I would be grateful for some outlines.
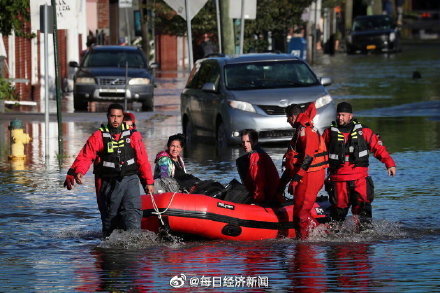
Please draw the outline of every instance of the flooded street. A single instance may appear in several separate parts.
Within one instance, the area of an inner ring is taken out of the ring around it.
[[[0,292],[155,292],[177,290],[188,292],[210,291],[297,292],[438,292],[440,285],[439,259],[440,255],[440,86],[440,44],[411,44],[403,47],[403,52],[395,55],[348,55],[322,56],[313,68],[318,75],[331,77],[334,83],[327,89],[336,101],[350,101],[359,120],[379,133],[397,164],[397,177],[387,177],[385,167],[374,158],[370,158],[370,174],[374,179],[376,196],[373,205],[374,229],[360,234],[351,231],[349,218],[346,230],[336,235],[315,234],[308,242],[285,239],[249,242],[205,241],[185,241],[175,238],[165,240],[150,232],[113,233],[109,240],[101,241],[101,224],[96,202],[93,174],[89,172],[85,177],[85,184],[68,191],[62,187],[67,170],[90,134],[106,120],[105,113],[66,113],[63,121],[63,158],[59,164],[56,117],[51,116],[48,165],[45,161],[44,117],[40,115],[0,114],[0,266]],[[169,136],[181,131],[179,95],[187,76],[180,74],[172,77],[159,77],[156,92],[154,113],[137,113],[137,127],[144,137],[151,165],[156,153],[163,149]],[[224,183],[238,177],[234,161],[242,152],[237,146],[219,150],[209,141],[201,139],[184,152],[187,170],[202,179],[214,179]],[[9,122],[15,118],[22,120],[32,140],[26,147],[27,159],[24,163],[9,162]],[[274,160],[276,166],[280,167],[286,145],[269,145],[264,147]],[[184,289],[172,289],[170,281],[185,278]],[[67,98],[63,103],[73,103]]]

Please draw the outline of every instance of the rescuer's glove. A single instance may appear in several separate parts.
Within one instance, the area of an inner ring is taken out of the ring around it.
[[[296,174],[292,177],[291,182],[289,185],[288,191],[290,194],[294,194],[294,187],[296,187],[303,177],[297,174]]]
[[[296,174],[292,177],[292,181],[297,183],[295,184],[296,186],[298,182],[299,183],[303,177],[303,176]]]
[[[65,187],[69,190],[71,190],[73,187],[75,183],[75,177],[72,175],[67,175],[64,183],[64,187]]]

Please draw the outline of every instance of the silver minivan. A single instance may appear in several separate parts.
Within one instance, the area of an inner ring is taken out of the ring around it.
[[[284,108],[293,103],[301,103],[315,101],[317,106],[317,114],[314,121],[316,127],[321,131],[328,126],[335,117],[335,108],[333,100],[323,86],[331,84],[330,78],[318,78],[305,62],[289,54],[260,53],[262,54],[248,54],[232,57],[226,56],[205,58],[197,61],[188,79],[186,86],[181,95],[182,128],[187,137],[202,136],[215,137],[219,144],[240,142],[239,130],[251,128],[259,131],[259,142],[273,142],[290,140],[294,131],[286,120]]]

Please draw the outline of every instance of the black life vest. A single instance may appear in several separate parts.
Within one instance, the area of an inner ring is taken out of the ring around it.
[[[330,168],[335,169],[339,168],[347,161],[358,167],[369,167],[369,154],[368,145],[363,136],[363,126],[353,119],[354,126],[353,129],[350,133],[346,143],[344,136],[340,131],[335,122],[333,120],[331,127],[330,144],[328,148]]]
[[[122,132],[118,141],[114,140],[107,126],[102,125],[100,129],[99,129],[102,133],[104,148],[103,152],[99,154],[100,158],[100,162],[96,165],[94,173],[102,177],[122,177],[139,173],[138,172],[138,167],[135,158],[135,152],[131,145],[131,135],[137,130],[128,128],[124,122],[122,125]]]
[[[245,182],[246,179],[248,175],[250,163],[250,155],[255,151],[253,150],[252,152],[248,153],[245,154],[236,159],[236,164],[237,170],[239,174],[241,181],[241,182]]]

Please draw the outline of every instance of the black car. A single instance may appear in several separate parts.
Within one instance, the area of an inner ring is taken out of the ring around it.
[[[352,30],[347,37],[346,44],[346,50],[348,54],[358,53],[356,52],[366,53],[370,51],[383,52],[397,52],[401,50],[400,45],[400,32],[398,27],[394,23],[391,17],[384,15],[370,15],[368,16],[359,16],[354,19]]]
[[[149,111],[153,110],[153,99],[154,89],[153,80],[149,70],[147,62],[142,50],[138,47],[122,46],[96,46],[87,51],[80,65],[74,61],[70,62],[69,65],[78,69],[74,77],[74,110],[87,110],[88,102],[95,101],[107,101],[124,102],[126,97],[128,103],[135,101],[142,103],[142,109]]]

